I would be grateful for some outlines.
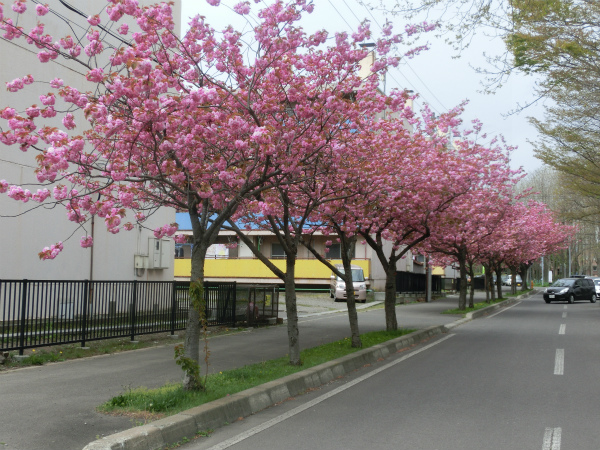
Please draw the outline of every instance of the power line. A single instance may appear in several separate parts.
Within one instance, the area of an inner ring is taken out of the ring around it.
[[[330,4],[333,8],[338,14],[346,24],[349,28],[351,32],[353,28],[349,23],[348,23],[344,17],[333,4],[331,0],[328,0]]]
[[[407,60],[403,63],[409,68],[426,90],[437,102],[441,106],[443,110],[447,111],[448,109],[438,98],[410,65]],[[409,79],[397,68],[389,68],[387,75],[394,81],[395,81],[400,89],[403,85],[397,80],[391,72],[391,69],[396,69],[399,75],[403,77],[408,85],[415,91],[419,91]],[[383,27],[369,9],[364,4],[363,7],[371,17],[380,30],[383,31]],[[346,19],[330,0],[329,2],[336,12],[351,30],[353,30],[353,28]],[[342,0],[344,4],[359,23],[363,23],[361,20],[346,0]],[[436,112],[441,113],[431,102],[427,102]],[[421,94],[422,98],[427,101],[426,97]]]

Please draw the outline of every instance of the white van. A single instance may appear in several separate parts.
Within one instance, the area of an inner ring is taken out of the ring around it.
[[[352,265],[351,267],[354,290],[355,301],[366,302],[366,296],[367,292],[365,279],[363,269],[358,266]],[[335,301],[339,301],[346,300],[346,286],[344,280],[332,273],[330,283],[330,297],[335,299]],[[344,269],[342,264],[335,265],[336,269],[342,273],[344,273]]]

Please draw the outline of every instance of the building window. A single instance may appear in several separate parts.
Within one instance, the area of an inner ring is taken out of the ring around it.
[[[334,243],[336,244],[332,244],[329,248],[329,250],[326,254],[327,259],[341,259],[341,244],[339,243]]]
[[[271,257],[274,258],[285,258],[285,253],[282,245],[278,243],[272,243],[271,246]]]

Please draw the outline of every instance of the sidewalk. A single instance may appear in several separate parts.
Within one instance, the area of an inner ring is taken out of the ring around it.
[[[180,423],[181,416],[141,426],[129,417],[103,415],[94,410],[97,406],[127,389],[142,386],[153,388],[181,380],[181,370],[174,362],[173,345],[88,358],[9,371],[0,374],[0,440],[5,450],[82,449],[89,443],[87,449],[139,449],[162,448],[193,434],[198,430],[217,427],[196,422],[196,416],[188,415]],[[211,354],[209,372],[217,372],[286,355],[288,351],[286,326],[276,326],[210,338]],[[316,312],[312,307],[300,306],[300,348],[308,348],[349,336],[348,316],[343,311],[345,304],[330,302]],[[457,307],[457,296],[451,296],[431,303],[417,303],[397,306],[397,315],[400,328],[426,330],[410,338],[414,342],[434,332],[444,332],[442,326],[451,326],[460,316],[441,314],[442,311]],[[302,382],[281,380],[269,384],[279,395],[291,392],[288,387],[291,383],[300,388],[307,383],[320,383],[333,374],[340,375],[346,370],[352,370],[356,361],[363,365],[374,353],[373,348],[360,351],[362,360],[335,362],[320,375],[312,369],[309,375],[301,373]],[[358,304],[360,333],[384,329],[384,312],[382,308],[371,308],[375,303]],[[268,403],[278,396],[270,396],[256,387],[252,393],[238,394],[239,406],[249,405],[248,400],[257,397]],[[230,405],[213,403],[203,409],[227,410],[238,417],[242,415]],[[253,400],[250,411],[270,406]],[[406,347],[407,340],[393,344]],[[476,301],[486,298],[478,295]]]

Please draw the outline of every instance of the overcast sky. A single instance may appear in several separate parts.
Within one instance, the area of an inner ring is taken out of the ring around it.
[[[518,105],[531,101],[533,81],[529,78],[513,76],[495,95],[480,94],[482,87],[483,75],[477,73],[473,68],[487,65],[481,53],[504,49],[500,40],[490,40],[484,36],[479,36],[461,58],[453,60],[454,51],[442,41],[437,39],[431,34],[428,38],[431,49],[390,72],[386,82],[386,90],[393,88],[410,89],[420,94],[420,100],[416,105],[418,109],[425,102],[437,113],[445,112],[465,100],[470,101],[463,116],[466,123],[478,118],[483,122],[485,131],[490,135],[502,134],[509,145],[515,145],[519,147],[512,155],[511,164],[514,168],[523,167],[526,172],[531,172],[543,165],[534,157],[532,145],[527,141],[536,139],[535,129],[528,123],[527,116],[541,116],[542,109],[541,105],[529,108],[518,114],[509,115]],[[339,31],[352,32],[364,17],[372,21],[374,31],[386,22],[382,13],[368,10],[353,0],[317,0],[314,12],[306,17],[302,24],[308,33],[320,29],[325,29],[332,34]],[[182,0],[183,23],[187,24],[188,18],[197,14],[205,16],[209,24],[218,30],[231,23],[237,27],[243,26],[238,16],[226,7],[236,4],[240,0],[222,0],[222,6],[212,7],[203,0]],[[405,24],[400,18],[390,18],[397,30],[402,30]]]

